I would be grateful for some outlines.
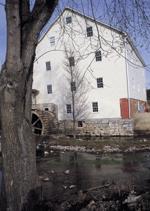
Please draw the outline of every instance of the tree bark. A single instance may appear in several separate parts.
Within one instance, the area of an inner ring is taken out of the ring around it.
[[[7,211],[15,211],[28,210],[28,200],[38,186],[38,182],[36,170],[36,157],[35,152],[36,148],[34,139],[32,134],[31,121],[32,91],[33,64],[35,55],[35,49],[38,41],[38,37],[43,27],[48,21],[52,14],[57,4],[58,0],[50,0],[44,1],[40,0],[36,0],[33,10],[30,12],[29,4],[29,0],[15,1],[10,0],[6,0],[7,33],[7,48],[6,61],[2,68],[0,75],[0,106],[2,130],[2,151],[5,188],[7,199]]]
[[[2,146],[3,164],[4,170],[5,186],[9,211],[17,211],[21,210],[23,205],[26,201],[28,195],[30,191],[35,189],[37,185],[37,181],[35,153],[35,143],[32,135],[31,124],[31,98],[29,98],[30,93],[28,93],[29,87],[31,88],[32,84],[30,79],[25,83],[23,78],[17,77],[19,78],[18,83],[13,84],[9,84],[8,75],[6,79],[5,74],[4,73],[1,77],[1,84],[4,88],[1,92],[1,102],[4,102],[1,105],[2,134]],[[29,106],[25,110],[25,105],[27,104],[26,100],[28,101]],[[22,91],[22,84],[26,84]]]

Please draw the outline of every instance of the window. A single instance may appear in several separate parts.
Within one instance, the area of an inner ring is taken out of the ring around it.
[[[70,67],[75,65],[74,57],[69,57],[69,63]]]
[[[71,108],[71,104],[67,104],[66,107],[67,113],[72,113]]]
[[[93,112],[98,112],[98,102],[93,102],[92,104]]]
[[[71,92],[76,91],[76,83],[75,82],[71,82]]]
[[[97,78],[97,88],[103,88],[103,78]]]
[[[48,94],[52,94],[52,85],[47,85],[47,90]]]
[[[96,61],[102,61],[101,51],[96,51],[95,54]]]
[[[45,108],[45,111],[49,111],[49,108]]]
[[[46,61],[46,69],[47,71],[51,70],[51,64],[49,60],[47,63]]]
[[[92,27],[87,27],[87,37],[89,37],[93,36],[93,31]]]
[[[55,37],[53,36],[51,37],[50,38],[50,45],[53,46],[55,45]]]
[[[67,17],[66,18],[66,24],[68,24],[72,23],[72,18],[73,17],[69,16]]]
[[[83,127],[83,121],[78,121],[78,127]]]

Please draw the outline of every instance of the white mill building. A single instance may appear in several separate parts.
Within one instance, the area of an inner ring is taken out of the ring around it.
[[[41,106],[45,110],[51,109],[52,105],[56,105],[58,109],[58,119],[61,120],[71,119],[73,110],[72,93],[74,93],[74,107],[76,118],[79,121],[86,119],[92,120],[113,118],[114,119],[126,119],[132,117],[137,112],[143,112],[145,108],[146,97],[145,84],[144,62],[136,48],[127,34],[98,21],[96,22],[91,18],[69,8],[66,8],[53,24],[51,26],[47,32],[39,42],[36,49],[36,57],[34,65],[33,90],[39,90],[33,97],[33,106],[35,104]]]

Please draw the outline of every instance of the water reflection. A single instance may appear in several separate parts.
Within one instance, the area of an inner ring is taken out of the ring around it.
[[[135,187],[141,190],[147,188],[148,181],[150,177],[150,169],[148,163],[150,164],[150,153],[138,153],[116,154],[99,154],[97,155],[85,153],[69,152],[53,152],[50,158],[47,158],[47,160],[41,161],[38,164],[38,168],[39,174],[44,174],[45,172],[49,172],[53,169],[55,172],[55,176],[53,176],[52,186],[54,184],[61,187],[62,185],[65,186],[76,185],[77,189],[78,190],[82,189],[86,189],[104,184],[105,183],[114,183],[119,186],[124,186],[130,190]],[[70,173],[67,175],[63,173],[68,169]]]
[[[96,155],[95,166],[96,169],[101,169],[101,164],[102,154],[98,155]]]
[[[137,172],[141,167],[142,169],[141,162],[139,162],[139,160],[142,161],[141,157],[138,156],[138,154],[132,153],[133,154],[128,154],[128,156],[124,156],[123,159],[123,164],[122,168],[123,172],[131,173],[132,172]]]
[[[47,195],[50,199],[59,200],[61,194],[61,201],[65,197],[66,189],[72,191],[71,187],[76,186],[75,190],[77,191],[81,189],[84,190],[94,187],[100,186],[109,183],[115,183],[117,188],[129,190],[138,190],[143,192],[146,191],[150,191],[150,152],[142,153],[132,153],[120,154],[122,153],[114,154],[93,154],[73,152],[68,152],[52,151],[49,157],[37,161],[38,172],[40,176],[49,177],[50,179],[48,183],[42,183],[46,187]],[[0,185],[1,187],[2,173],[0,170]],[[67,169],[69,173],[65,173]]]

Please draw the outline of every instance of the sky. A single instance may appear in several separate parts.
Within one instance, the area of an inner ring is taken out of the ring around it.
[[[88,0],[73,0],[75,1],[69,0],[60,0],[59,6],[57,8],[51,19],[45,28],[43,29],[42,34],[46,33],[45,32],[51,24],[60,13],[66,5],[67,6],[68,6],[77,10],[78,10],[83,13],[83,11],[86,15],[91,16],[93,16],[93,13],[91,12],[90,3],[86,4],[87,1],[90,1]],[[144,60],[146,65],[145,71],[146,79],[146,88],[150,88],[150,45],[146,44],[146,43],[143,39],[143,44],[141,44],[141,37],[138,35],[136,35],[136,40],[134,36],[134,34],[132,38],[132,34],[129,33],[130,36],[133,41],[134,39],[134,43]],[[2,65],[5,59],[6,51],[6,41],[7,37],[6,32],[6,23],[5,10],[3,4],[5,4],[5,0],[0,0],[0,65]],[[95,17],[100,21],[101,19],[104,23],[108,24],[108,20],[106,16],[104,15],[104,11],[101,10],[101,6],[99,2],[102,2],[106,0],[104,0],[98,1],[100,0],[95,0],[93,1],[94,13]],[[34,0],[32,2],[33,5],[34,1]],[[130,9],[129,12],[130,14]],[[111,0],[107,0],[109,1]]]

